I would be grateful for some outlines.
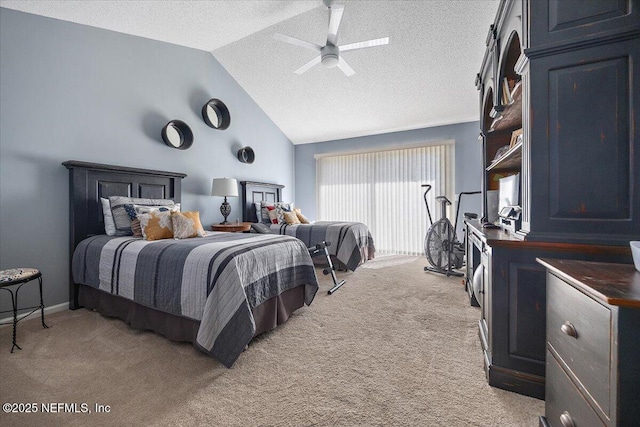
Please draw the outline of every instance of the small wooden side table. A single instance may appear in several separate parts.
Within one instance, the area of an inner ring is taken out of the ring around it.
[[[248,222],[232,223],[231,222],[227,224],[215,224],[211,225],[211,231],[232,232],[245,232],[250,231],[252,222]]]

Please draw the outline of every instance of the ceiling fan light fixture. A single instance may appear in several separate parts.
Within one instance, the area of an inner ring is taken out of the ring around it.
[[[339,58],[337,54],[329,53],[322,56],[322,60],[321,61],[323,65],[324,66],[328,68],[332,68],[337,66],[339,62]]]
[[[337,66],[339,62],[339,49],[335,46],[328,44],[321,49],[321,61],[322,65],[328,68],[332,68]]]

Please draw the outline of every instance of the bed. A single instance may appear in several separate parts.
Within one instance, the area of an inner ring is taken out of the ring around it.
[[[280,224],[273,224],[269,225],[270,230],[276,234],[293,236],[303,241],[308,248],[324,241],[332,243],[328,248],[333,261],[339,269],[355,271],[357,267],[374,258],[375,254],[375,244],[368,228],[364,223],[354,222],[320,221],[310,224],[298,224],[294,225]],[[252,223],[259,222],[257,215],[255,204],[264,201],[272,203],[281,202],[283,185],[250,181],[241,181],[242,195],[243,221]]]
[[[69,169],[70,185],[70,246],[71,252],[70,309],[85,307],[97,310],[103,315],[120,318],[133,328],[151,330],[173,340],[190,342],[198,349],[215,358],[227,367],[231,367],[253,338],[285,322],[294,311],[312,302],[318,289],[314,266],[306,246],[300,240],[287,236],[213,232],[206,232],[203,237],[150,241],[130,236],[106,236],[100,197],[121,196],[181,201],[181,181],[186,174],[72,161],[62,163]]]

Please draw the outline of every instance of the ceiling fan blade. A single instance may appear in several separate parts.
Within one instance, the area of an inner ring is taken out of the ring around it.
[[[339,5],[329,7],[330,15],[328,33],[327,40],[327,44],[337,45],[338,35],[339,30],[344,10],[344,6]]]
[[[340,52],[372,47],[389,44],[389,37],[384,37],[382,38],[369,40],[367,41],[358,42],[345,45],[339,47]]]
[[[351,76],[356,73],[355,72],[347,63],[341,56],[339,59],[338,66],[345,74],[347,76]]]
[[[299,46],[319,52],[321,48],[319,45],[309,42],[292,37],[278,33],[275,33],[273,36],[274,39],[287,43]]]
[[[315,65],[321,62],[321,57],[322,56],[318,55],[306,64],[301,67],[294,72],[297,74],[301,74],[303,73]]]

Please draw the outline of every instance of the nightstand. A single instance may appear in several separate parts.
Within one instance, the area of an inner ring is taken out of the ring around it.
[[[216,224],[211,225],[211,231],[232,232],[248,232],[251,228],[251,222],[242,222],[238,223]]]

